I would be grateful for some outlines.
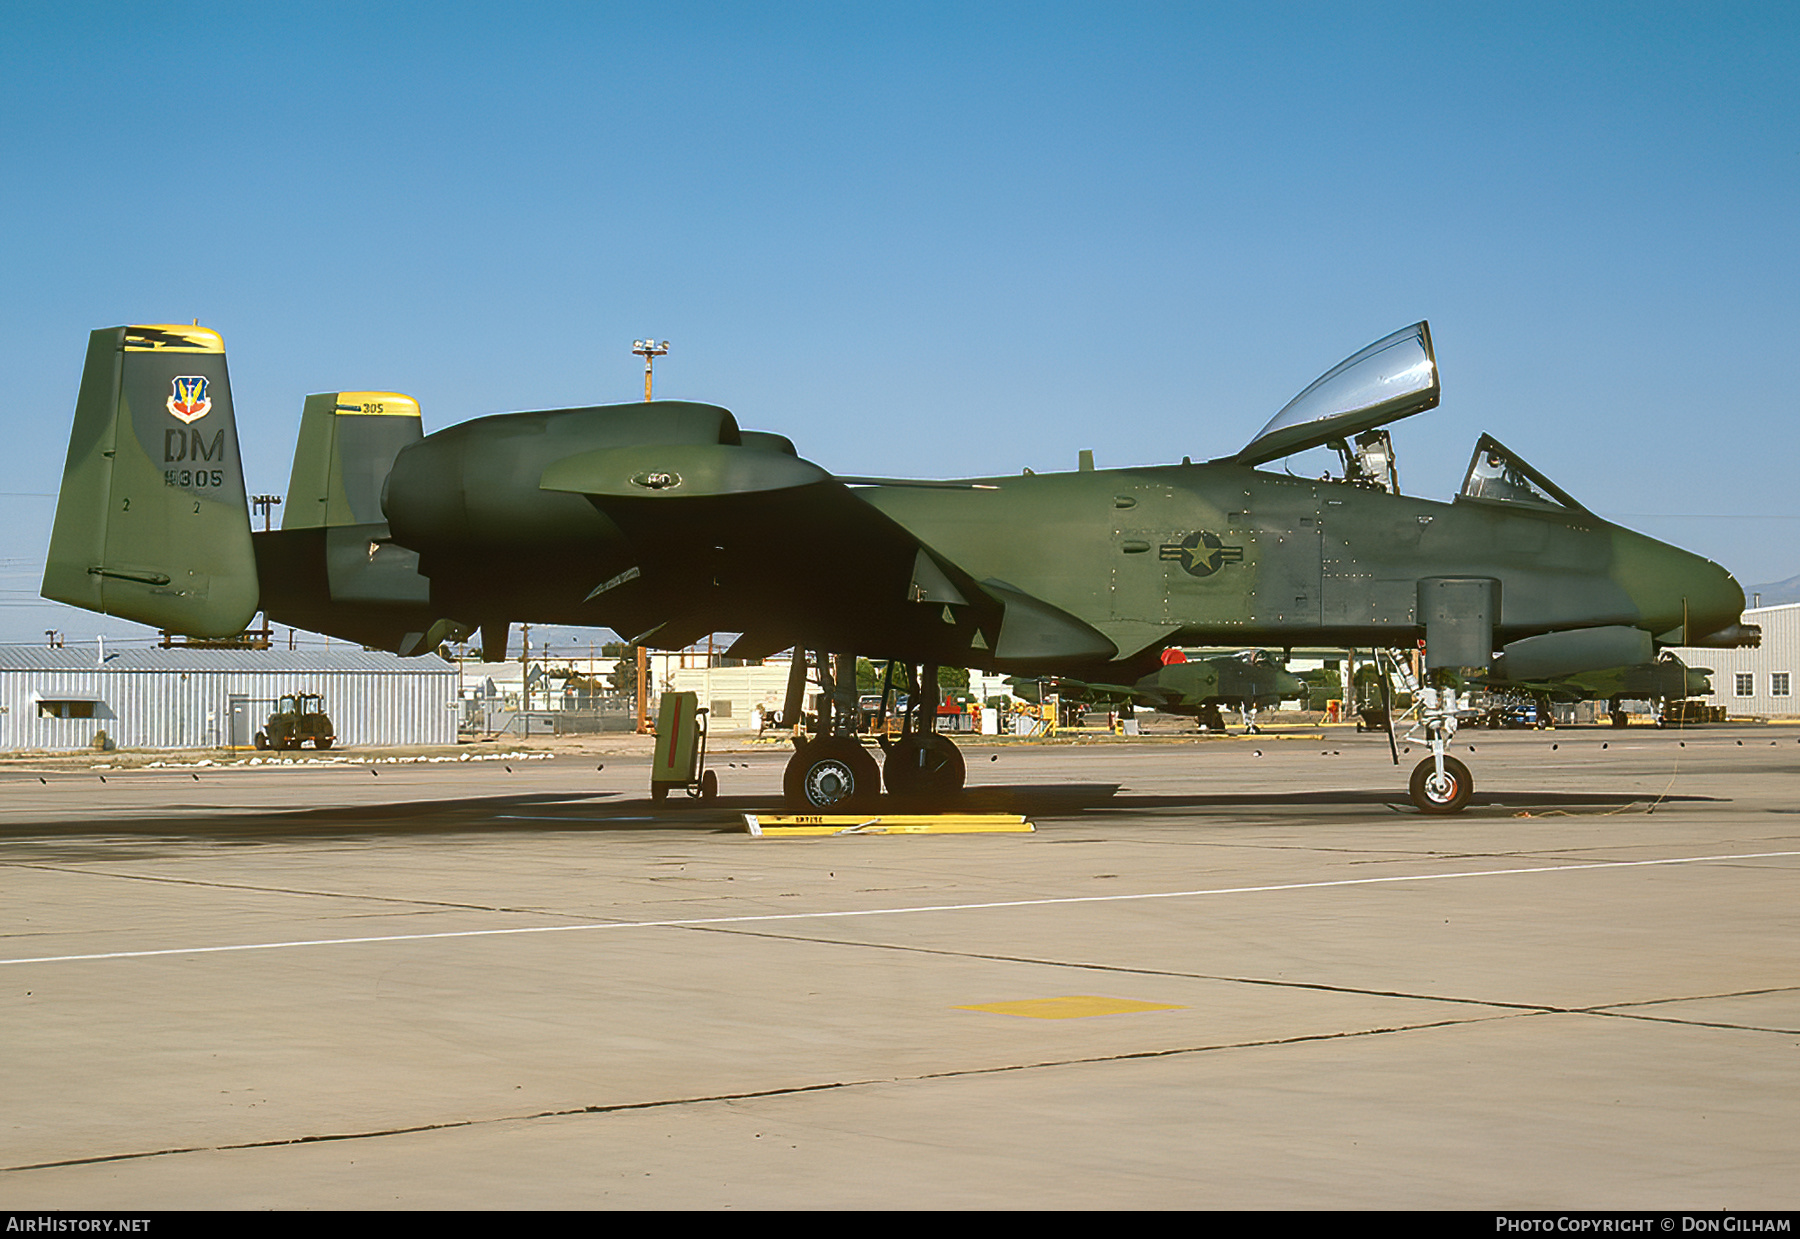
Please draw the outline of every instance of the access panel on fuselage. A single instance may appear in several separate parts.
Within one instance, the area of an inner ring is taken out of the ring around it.
[[[1321,618],[1321,576],[1322,546],[1319,484],[1304,480],[1253,472],[1241,487],[1239,504],[1227,512],[1221,553],[1241,552],[1244,562],[1253,565],[1249,608],[1251,626],[1261,632],[1290,629],[1300,632],[1318,628]]]
[[[1109,575],[1111,618],[1169,625],[1233,628],[1248,624],[1257,566],[1240,542],[1227,537],[1227,505],[1239,496],[1236,490],[1197,486],[1179,470],[1143,475],[1117,475],[1111,493],[1113,550]]]

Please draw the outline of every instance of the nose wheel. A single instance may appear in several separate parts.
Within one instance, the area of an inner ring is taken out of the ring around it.
[[[1467,766],[1455,757],[1444,756],[1442,760],[1443,770],[1439,772],[1437,757],[1424,758],[1415,768],[1410,779],[1410,796],[1416,807],[1424,814],[1442,815],[1460,812],[1469,801],[1473,790],[1472,780]]]

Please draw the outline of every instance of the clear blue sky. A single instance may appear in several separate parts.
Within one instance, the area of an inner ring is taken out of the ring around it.
[[[1371,340],[1424,317],[1434,325],[1445,403],[1395,428],[1404,490],[1448,499],[1480,431],[1490,431],[1600,513],[1720,560],[1748,585],[1800,573],[1796,369],[1800,347],[1800,7],[1791,3],[1410,5],[680,4],[70,6],[4,1],[0,75],[0,342],[9,393],[0,406],[0,641],[145,631],[34,600],[66,437],[87,331],[104,325],[197,319],[225,334],[251,489],[282,492],[304,394],[367,387],[415,394],[430,429],[491,412],[635,398],[642,386],[633,338],[669,338],[658,394],[719,401],[834,471],[938,476],[1070,468],[1091,447],[1102,468],[1232,452],[1315,375]]]

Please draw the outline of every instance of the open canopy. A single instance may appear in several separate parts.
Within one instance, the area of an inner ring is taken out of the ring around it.
[[[1428,323],[1421,322],[1375,342],[1329,370],[1286,405],[1230,462],[1253,466],[1355,435],[1431,408],[1439,403],[1440,387]]]

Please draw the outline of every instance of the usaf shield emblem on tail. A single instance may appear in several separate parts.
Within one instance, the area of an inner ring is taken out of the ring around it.
[[[185,423],[190,423],[206,415],[213,405],[207,394],[208,382],[206,376],[177,376],[172,379],[172,393],[166,403],[170,413]]]

